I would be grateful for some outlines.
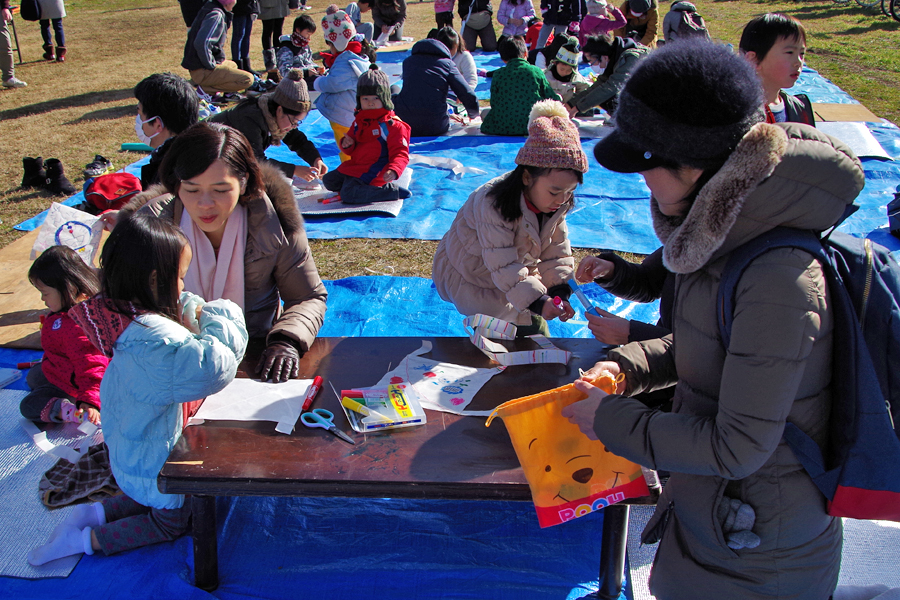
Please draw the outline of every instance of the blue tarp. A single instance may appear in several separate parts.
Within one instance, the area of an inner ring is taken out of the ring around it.
[[[458,313],[452,304],[441,300],[431,280],[422,278],[369,276],[348,278],[325,282],[329,294],[326,318],[320,335],[328,337],[346,336],[355,337],[398,336],[467,336],[462,324],[463,316]],[[658,320],[658,303],[640,304],[619,300],[592,283],[581,287],[596,306],[625,318],[654,323]],[[549,325],[552,337],[591,338],[582,309],[574,297],[570,300],[577,315],[566,324],[554,319]]]
[[[337,600],[363,598],[495,598],[499,600],[575,599],[596,590],[600,548],[602,513],[588,515],[561,526],[540,530],[531,503],[416,500],[318,498],[263,498],[242,497],[217,499],[220,588],[209,594],[191,586],[193,563],[192,540],[190,536],[114,556],[84,556],[69,578],[32,581],[0,577],[0,597],[10,599],[58,600],[63,598],[100,600],[147,599],[211,600],[322,598]]]

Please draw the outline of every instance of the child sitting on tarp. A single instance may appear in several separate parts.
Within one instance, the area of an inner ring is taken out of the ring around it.
[[[100,384],[109,360],[93,346],[79,325],[69,316],[68,311],[76,304],[98,293],[100,287],[96,272],[84,262],[74,250],[66,246],[53,246],[44,251],[34,262],[28,272],[28,279],[41,294],[41,298],[50,311],[42,320],[41,333],[41,346],[44,352],[43,360],[27,372],[26,381],[32,391],[21,401],[20,410],[25,418],[39,422],[81,422],[86,419],[96,424],[100,423]]]
[[[528,138],[515,157],[516,169],[481,186],[471,194],[438,246],[433,263],[433,279],[440,297],[453,303],[462,315],[484,314],[511,322],[518,326],[517,337],[540,333],[549,336],[546,321],[559,317],[563,322],[575,314],[567,299],[571,290],[565,282],[573,278],[574,264],[564,216],[574,205],[574,193],[588,169],[587,159],[582,149],[578,132],[563,104],[548,99],[534,105],[529,117]]]
[[[286,78],[290,69],[298,69],[302,70],[304,80],[308,87],[312,87],[315,79],[325,71],[314,62],[309,42],[316,29],[316,24],[310,16],[303,14],[294,20],[292,34],[282,36],[279,41],[280,45],[276,55],[278,71],[280,78]]]
[[[739,45],[741,54],[755,67],[763,87],[766,118],[768,123],[785,122],[797,122],[815,126],[815,121],[811,101],[806,94],[791,95],[784,93],[783,88],[791,88],[799,78],[803,67],[806,48],[806,38],[804,26],[795,18],[781,14],[770,13],[754,18],[745,26]]]
[[[575,93],[589,88],[592,84],[580,74],[577,69],[581,58],[580,46],[574,38],[570,38],[568,42],[558,51],[556,58],[544,72],[546,78],[551,87],[562,99],[564,103],[569,101]]]
[[[327,75],[317,78],[314,83],[314,89],[320,93],[315,103],[318,110],[330,122],[339,151],[342,140],[354,121],[354,111],[357,105],[356,98],[357,83],[359,76],[367,70],[370,64],[369,58],[361,55],[363,50],[360,42],[355,40],[356,30],[351,20],[343,10],[339,10],[334,13],[326,15],[321,22],[326,42],[334,51],[330,63],[325,61],[329,69]],[[350,157],[341,150],[340,157],[343,162]]]
[[[409,198],[410,192],[396,183],[409,162],[410,127],[394,114],[388,75],[374,64],[358,78],[356,118],[339,145],[350,157],[336,169],[326,174],[322,179],[327,190],[339,192],[340,201],[346,204],[364,204]]]
[[[484,118],[480,132],[490,135],[527,136],[528,132],[529,115],[535,103],[545,99],[560,100],[559,96],[554,92],[544,75],[542,70],[526,61],[526,50],[523,38],[517,36],[503,40],[499,46],[500,57],[507,64],[494,73],[491,84],[491,109]]]
[[[447,40],[452,39],[452,48],[437,39],[427,39],[416,42],[409,57],[403,61],[403,80],[406,84],[393,99],[397,115],[408,124],[414,136],[437,136],[446,133],[451,125],[448,113],[448,94],[451,90],[465,107],[469,117],[478,117],[480,109],[477,98],[452,59],[452,53],[460,44],[454,29],[444,28],[437,33]]]

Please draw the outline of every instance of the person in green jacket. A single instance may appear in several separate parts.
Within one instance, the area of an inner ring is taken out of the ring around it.
[[[524,41],[519,35],[502,40],[499,47],[500,57],[507,65],[496,71],[491,82],[491,109],[484,118],[481,128],[481,132],[488,135],[527,136],[529,113],[536,102],[547,99],[561,100],[547,81],[541,69],[528,63],[526,59],[527,51]]]
[[[618,101],[618,96],[629,76],[641,61],[650,53],[650,49],[630,39],[604,35],[588,37],[582,50],[584,59],[589,62],[597,78],[591,87],[574,95],[566,104],[571,116],[591,111],[596,107],[602,108],[611,114],[615,112]]]

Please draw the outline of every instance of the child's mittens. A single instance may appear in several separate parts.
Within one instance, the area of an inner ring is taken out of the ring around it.
[[[91,542],[91,528],[87,527],[81,529],[68,525],[58,532],[56,538],[44,545],[34,549],[27,554],[27,561],[34,566],[40,566],[54,560],[72,555],[84,553],[91,555],[94,553]]]
[[[202,298],[190,292],[184,291],[180,294],[179,302],[181,309],[181,320],[183,325],[195,334],[200,334],[200,326],[198,316],[205,302]]]
[[[736,499],[724,497],[717,510],[717,516],[723,530],[727,544],[731,549],[756,548],[760,543],[760,538],[752,532],[752,528],[755,523],[755,512],[751,506]]]

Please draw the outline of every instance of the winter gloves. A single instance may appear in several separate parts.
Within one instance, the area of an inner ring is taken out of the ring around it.
[[[288,341],[271,341],[264,351],[257,366],[260,380],[264,381],[269,380],[277,383],[281,383],[297,376],[299,372],[299,363],[300,355],[298,350]]]
[[[724,497],[717,510],[717,517],[722,527],[728,547],[735,550],[747,548],[756,548],[760,543],[760,538],[751,531],[755,521],[755,513],[752,507],[736,499]]]

